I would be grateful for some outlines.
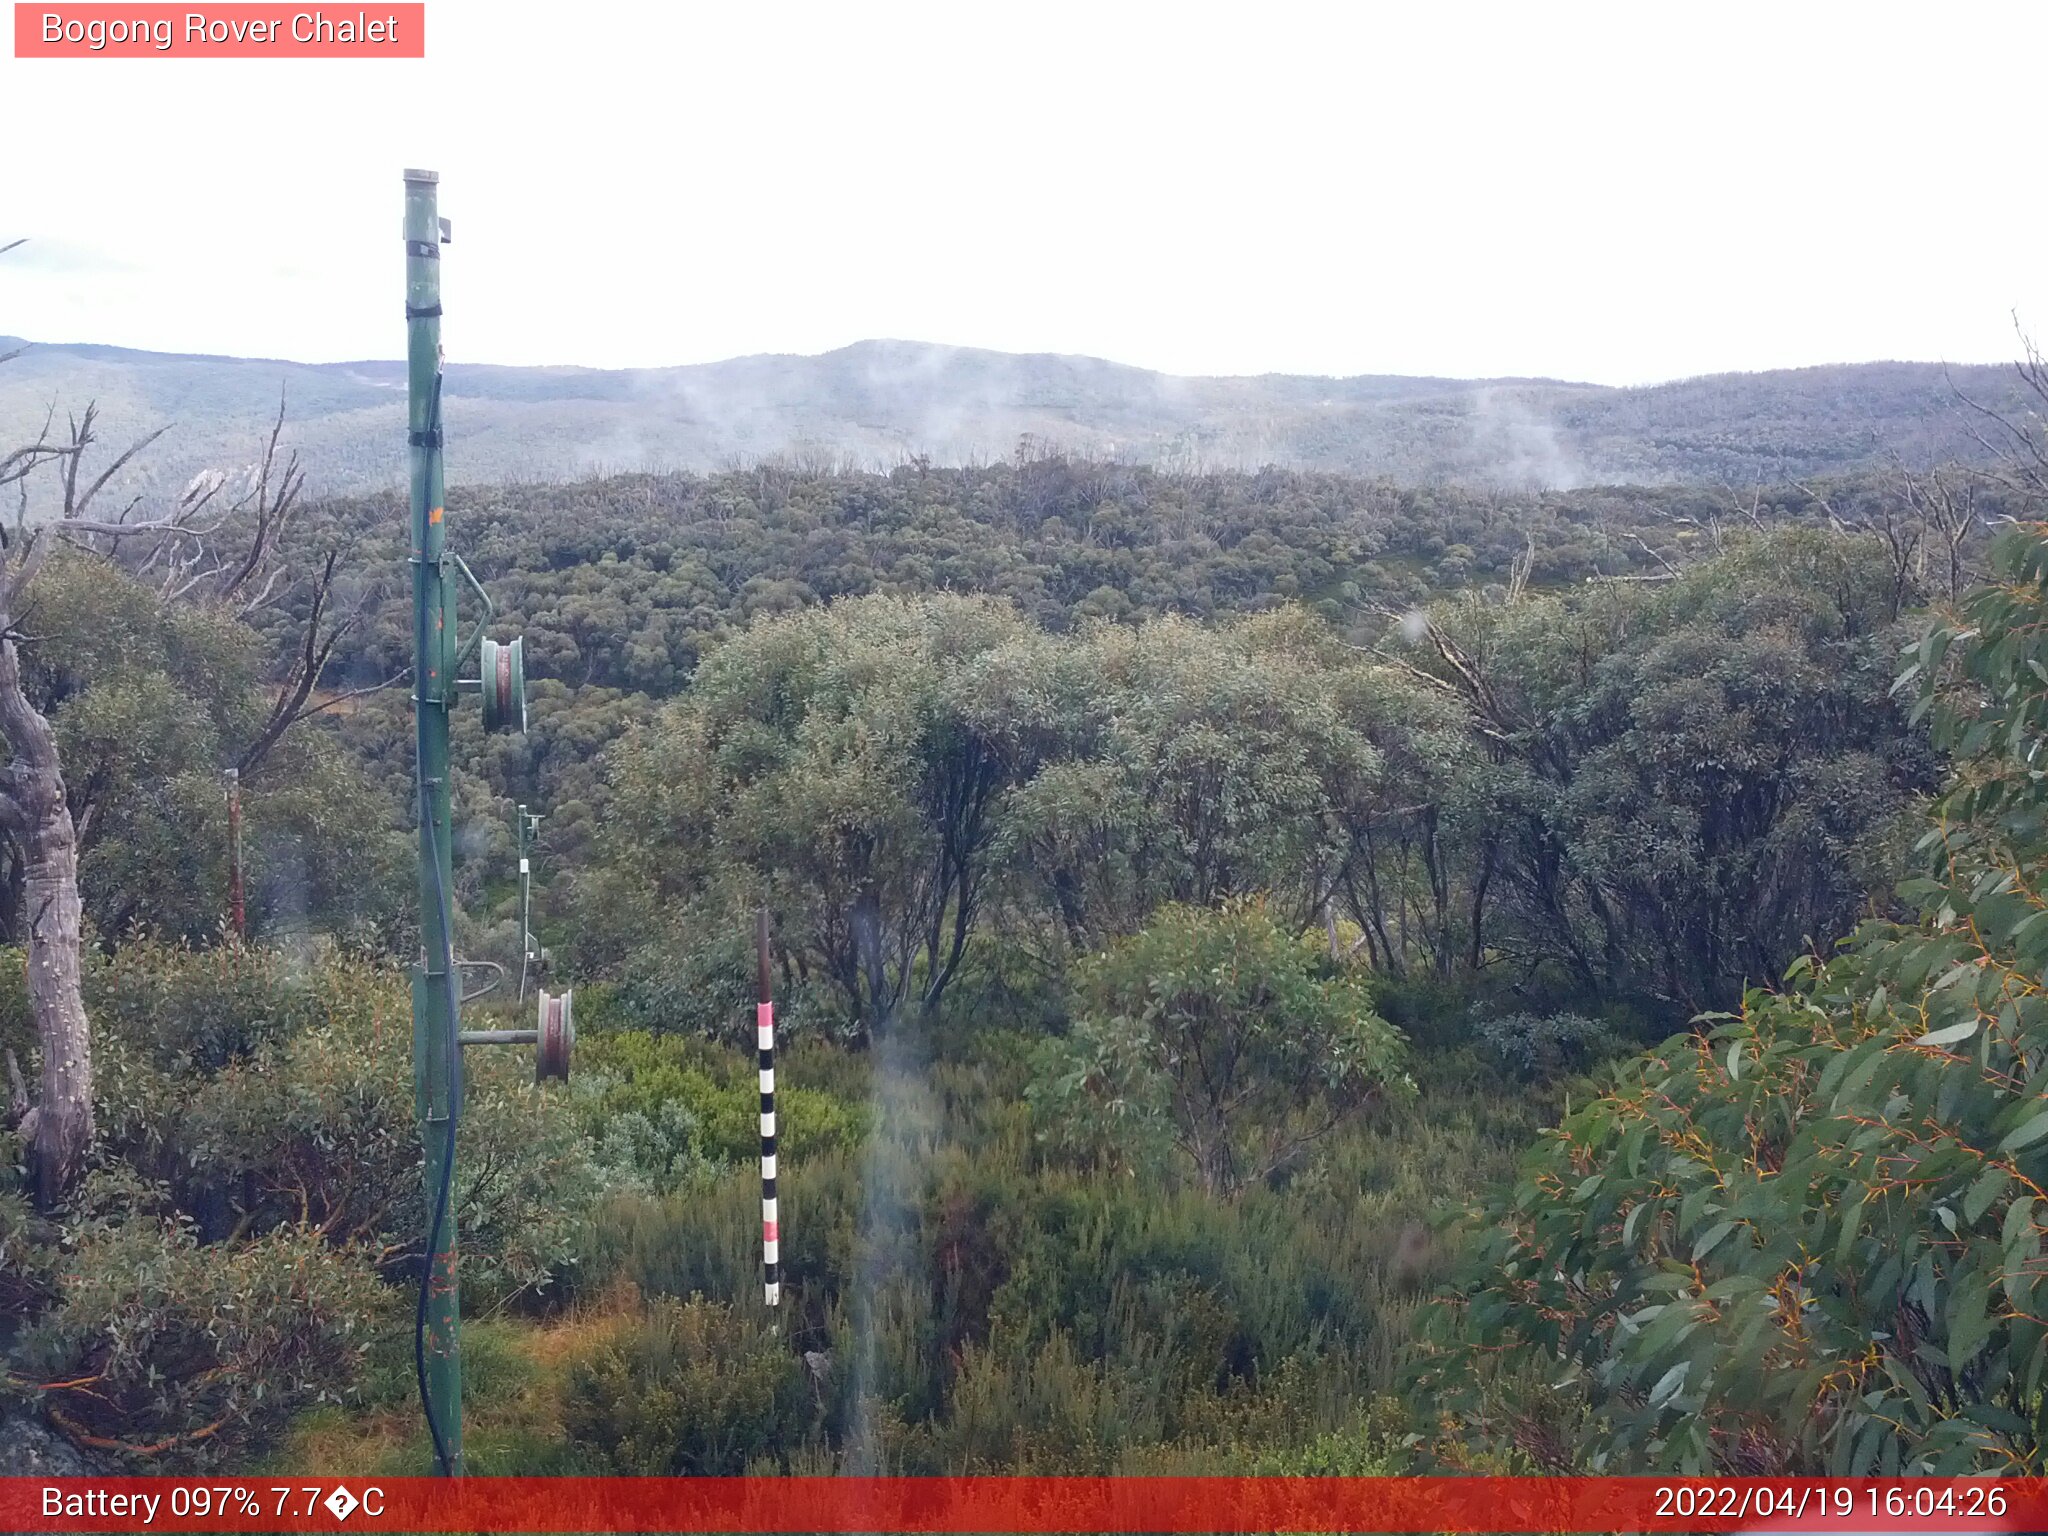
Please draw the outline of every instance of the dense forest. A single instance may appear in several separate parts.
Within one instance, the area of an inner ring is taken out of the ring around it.
[[[453,536],[527,654],[531,729],[490,738],[456,713],[459,949],[518,968],[514,806],[544,812],[536,863],[550,985],[575,984],[581,1039],[571,1082],[535,1088],[526,1062],[473,1052],[458,1196],[473,1471],[2038,1471],[2048,1331],[2037,1318],[2048,1116],[2039,1106],[2044,819],[2032,754],[2048,699],[2048,478],[2022,435],[2012,463],[1757,484],[1524,491],[1289,471],[1183,474],[1023,447],[1000,464],[855,473],[791,466],[473,489],[450,499]],[[425,1239],[407,970],[416,958],[404,514],[395,497],[298,500],[287,478],[220,492],[254,528],[217,569],[75,517],[4,616],[25,706],[46,722],[77,847],[94,1134],[62,1189],[31,1177],[44,863],[16,837],[0,879],[0,1040],[16,1064],[0,1203],[0,1403],[89,1465],[416,1472],[431,1455],[412,1397],[410,1299]],[[767,907],[786,1050],[780,1112],[784,1306],[760,1306],[752,914]]]

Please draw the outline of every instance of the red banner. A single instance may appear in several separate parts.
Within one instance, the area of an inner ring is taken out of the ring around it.
[[[471,1478],[328,1479],[0,1479],[0,1530],[12,1532],[329,1532],[359,1530],[400,1532],[1067,1533],[1443,1532],[2005,1532],[2048,1530],[2048,1479],[1328,1478]]]
[[[229,3],[195,5],[23,3],[14,4],[14,52],[16,57],[107,58],[424,58],[424,3],[372,3],[356,7]]]

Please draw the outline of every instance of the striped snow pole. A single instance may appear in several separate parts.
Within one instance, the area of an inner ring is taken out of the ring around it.
[[[757,967],[758,973],[757,1036],[760,1096],[763,1246],[765,1304],[771,1308],[779,1306],[779,1234],[777,1192],[777,1150],[774,1073],[774,1032],[769,953],[769,914],[764,906],[757,916]]]

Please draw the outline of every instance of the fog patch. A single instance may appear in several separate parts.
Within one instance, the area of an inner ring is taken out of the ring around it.
[[[1522,490],[1571,490],[1593,482],[1583,461],[1566,449],[1550,416],[1500,386],[1485,386],[1471,392],[1469,415],[1473,470],[1480,478],[1507,488]]]

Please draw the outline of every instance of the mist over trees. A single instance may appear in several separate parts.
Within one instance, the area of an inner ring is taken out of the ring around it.
[[[709,471],[775,460],[816,472],[840,467],[880,472],[913,458],[953,467],[1001,463],[1023,439],[1077,458],[1194,472],[1248,472],[1263,466],[1517,490],[1616,484],[1756,485],[1886,468],[1896,459],[1918,472],[1942,461],[1992,462],[1957,410],[1959,395],[2016,417],[2027,393],[2005,368],[1888,362],[1709,376],[1625,389],[1547,379],[1466,380],[1422,377],[1176,377],[1099,359],[873,340],[814,357],[763,355],[683,367],[632,370],[448,364],[446,418],[462,449],[448,464],[456,484],[478,486],[638,472]],[[0,379],[0,442],[30,436],[53,400],[74,412],[92,399],[134,435],[178,424],[136,473],[167,494],[201,471],[241,462],[274,410],[281,381],[292,402],[303,463],[322,494],[353,494],[403,486],[403,364],[387,360],[321,364],[136,352],[114,347],[39,343]]]

